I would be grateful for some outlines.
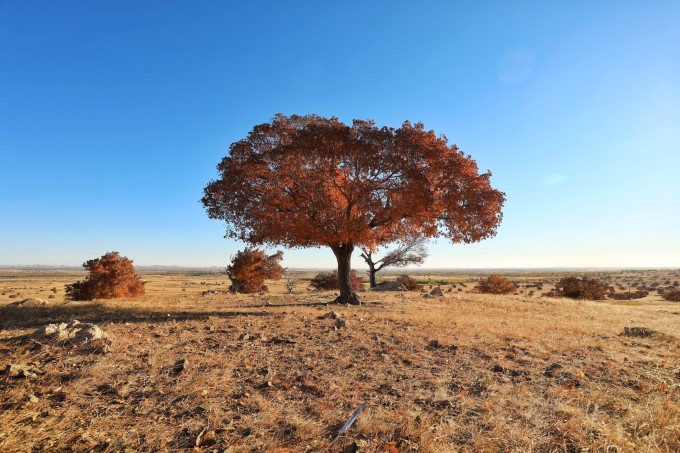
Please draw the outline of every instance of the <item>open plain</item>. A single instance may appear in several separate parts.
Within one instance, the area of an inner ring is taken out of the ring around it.
[[[183,272],[142,272],[147,294],[139,298],[86,302],[64,301],[64,284],[83,278],[83,272],[2,270],[0,286],[0,451],[173,451],[183,449],[202,451],[358,451],[363,452],[446,451],[619,451],[680,451],[680,303],[666,302],[653,292],[643,299],[630,301],[582,301],[542,297],[558,274],[510,275],[519,285],[517,295],[497,296],[473,293],[475,274],[422,272],[417,277],[426,288],[441,283],[445,297],[425,297],[419,292],[361,292],[362,306],[323,305],[338,293],[308,291],[309,272],[294,274],[292,293],[285,288],[286,280],[270,283],[271,293],[262,295],[228,295],[228,280],[219,273]],[[94,323],[106,332],[110,343],[104,351],[65,342],[47,342],[32,333],[41,326],[73,320]],[[613,286],[671,284],[680,277],[679,271],[610,272],[606,277]],[[49,303],[43,307],[9,307],[10,302],[39,297]],[[354,424],[341,436],[336,433],[361,404],[368,403]]]

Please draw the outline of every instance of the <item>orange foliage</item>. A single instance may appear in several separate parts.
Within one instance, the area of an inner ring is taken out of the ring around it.
[[[225,271],[232,283],[230,290],[235,293],[245,293],[268,292],[268,287],[264,284],[265,280],[278,280],[282,278],[285,269],[279,263],[283,258],[283,253],[279,251],[275,255],[267,256],[262,250],[247,248],[242,251],[238,251]]]
[[[339,284],[338,271],[336,270],[331,272],[319,272],[310,282],[310,287],[319,290],[339,290]],[[361,279],[353,269],[350,274],[352,289],[355,290],[363,289],[363,283]]]
[[[97,299],[107,299],[143,295],[145,291],[144,284],[136,273],[131,261],[126,257],[121,257],[118,252],[108,252],[100,258],[90,260],[82,264],[90,272],[86,280],[66,285],[66,298],[79,301]]]
[[[330,246],[338,262],[340,294],[338,302],[359,303],[349,284],[351,254],[356,246],[371,251],[382,245],[400,241],[407,237],[445,237],[455,243],[472,243],[494,236],[502,217],[501,209],[506,196],[490,186],[490,172],[480,174],[473,159],[419,123],[414,125],[407,121],[400,128],[378,127],[371,121],[355,120],[350,127],[333,117],[277,115],[271,122],[255,126],[245,139],[235,142],[218,166],[220,177],[206,185],[202,201],[210,218],[225,220],[228,237],[240,239],[253,244],[279,244],[291,247]]]
[[[479,293],[496,294],[507,294],[514,293],[517,288],[507,278],[497,274],[491,274],[486,278],[479,281],[475,288]]]

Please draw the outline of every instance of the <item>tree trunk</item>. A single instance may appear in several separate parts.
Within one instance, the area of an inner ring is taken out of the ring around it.
[[[369,266],[369,273],[368,271],[369,276],[370,288],[373,288],[377,286],[375,273],[376,274],[379,269],[376,269],[375,264],[372,259],[372,253],[368,251],[363,251],[361,256]]]
[[[354,249],[354,243],[345,243],[343,244],[334,244],[331,247],[336,257],[338,264],[338,273],[340,294],[333,302],[343,304],[361,305],[361,302],[351,285],[351,256]]]
[[[239,281],[233,278],[232,276],[228,275],[229,278],[231,282],[231,286],[229,288],[230,292],[234,294],[237,294],[240,290],[242,285],[241,285]]]
[[[376,279],[376,273],[377,271],[374,264],[371,262],[369,262],[369,276],[370,288],[373,288],[377,286]]]

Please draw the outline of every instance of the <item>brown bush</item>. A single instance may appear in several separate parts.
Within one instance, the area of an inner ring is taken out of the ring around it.
[[[680,290],[675,289],[671,289],[673,290],[664,291],[662,295],[663,298],[668,301],[676,302],[680,302]]]
[[[401,274],[396,280],[402,283],[405,288],[410,291],[421,291],[423,288],[423,286],[418,284],[416,280],[407,274]]]
[[[335,270],[331,272],[319,272],[310,282],[310,287],[319,290],[339,290],[338,270]],[[363,283],[361,278],[357,274],[355,270],[351,270],[350,277],[352,289],[356,291],[363,288]]]
[[[619,300],[640,299],[646,297],[650,292],[643,290],[639,290],[637,291],[631,291],[630,293],[626,292],[620,293],[610,292],[608,297],[615,300]]]
[[[230,265],[226,268],[225,272],[231,281],[230,291],[234,293],[243,293],[248,294],[262,292],[269,292],[268,287],[264,284],[265,280],[278,280],[282,278],[285,269],[279,263],[283,258],[283,253],[279,251],[276,254],[268,256],[262,250],[247,248],[242,251],[238,251],[236,255],[232,257]]]
[[[493,274],[479,281],[479,283],[474,287],[477,292],[489,294],[507,294],[514,293],[516,289],[515,285],[510,282],[507,278],[497,274]]]
[[[136,273],[131,261],[126,257],[121,257],[118,252],[108,252],[100,258],[93,259],[83,263],[83,267],[91,272],[85,280],[66,285],[66,299],[79,301],[97,299],[107,299],[143,295],[145,291],[144,284]]]
[[[554,294],[557,297],[565,297],[583,300],[601,300],[606,298],[607,291],[607,287],[599,282],[598,280],[587,278],[580,279],[576,277],[564,277],[556,284]]]

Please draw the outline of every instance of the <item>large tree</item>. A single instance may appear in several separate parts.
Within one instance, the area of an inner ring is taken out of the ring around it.
[[[228,155],[218,164],[219,178],[208,183],[202,201],[210,218],[225,220],[227,227],[227,237],[239,239],[254,245],[282,245],[288,247],[330,247],[337,259],[340,293],[336,302],[357,304],[361,301],[350,285],[351,257],[356,246],[368,250],[412,236],[427,237],[444,237],[455,243],[471,243],[493,236],[502,218],[501,209],[506,196],[490,186],[490,172],[480,174],[473,159],[421,124],[406,122],[399,128],[377,127],[373,121],[354,120],[350,127],[336,119],[317,116],[278,115],[270,122],[255,126],[247,137],[232,144]]]
[[[372,251],[367,249],[362,249],[360,255],[369,266],[369,277],[370,287],[373,288],[377,286],[376,277],[376,273],[386,267],[404,267],[413,264],[419,265],[423,263],[428,254],[425,237],[407,237],[394,249],[389,251],[381,258],[374,257]]]

